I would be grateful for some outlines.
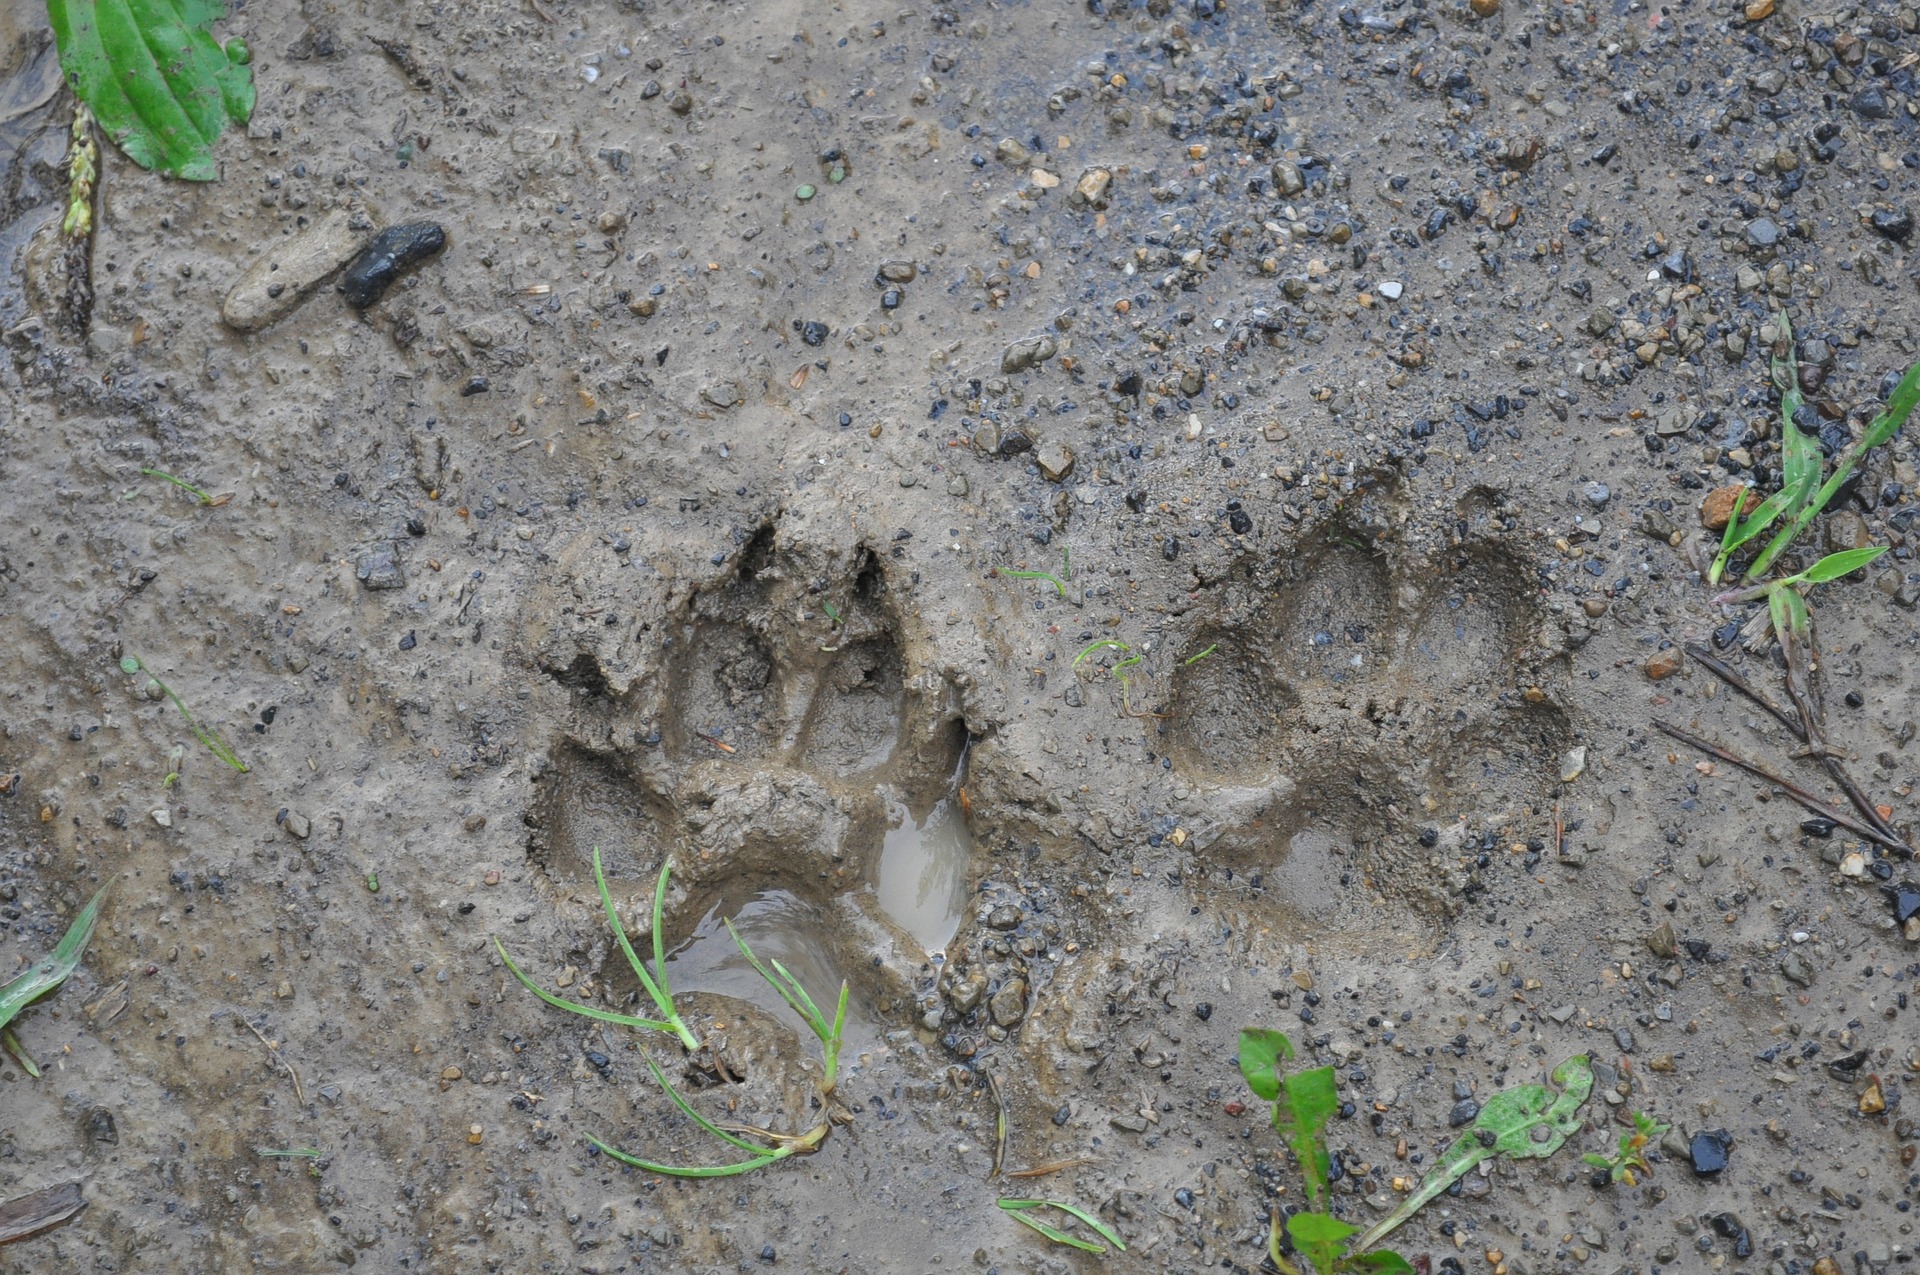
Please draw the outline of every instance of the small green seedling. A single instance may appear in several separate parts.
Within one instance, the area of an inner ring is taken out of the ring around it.
[[[1720,582],[1734,552],[1784,519],[1784,523],[1746,569],[1745,580],[1759,582],[1800,533],[1828,506],[1870,450],[1888,442],[1902,427],[1920,400],[1920,361],[1909,368],[1898,383],[1884,408],[1868,425],[1861,438],[1838,457],[1825,483],[1821,482],[1822,459],[1818,441],[1802,431],[1794,420],[1803,404],[1791,323],[1784,310],[1774,318],[1785,353],[1772,360],[1771,375],[1780,396],[1782,443],[1781,488],[1747,515],[1740,514],[1744,500],[1736,500],[1724,532],[1720,550],[1709,570],[1709,583]]]
[[[1285,1233],[1293,1249],[1319,1275],[1333,1275],[1337,1272],[1413,1272],[1412,1264],[1391,1251],[1365,1254],[1363,1245],[1349,1243],[1359,1229],[1328,1212],[1330,1161],[1323,1130],[1340,1106],[1332,1065],[1282,1075],[1278,1064],[1295,1056],[1291,1040],[1280,1031],[1248,1028],[1240,1032],[1238,1065],[1256,1097],[1274,1104],[1272,1124],[1300,1164],[1308,1208],[1285,1219]],[[1301,1268],[1281,1252],[1281,1220],[1276,1212],[1270,1229],[1269,1258],[1280,1275],[1301,1275]]]
[[[676,1010],[665,971],[663,918],[670,864],[663,861],[657,881],[654,900],[652,937],[655,972],[651,974],[634,951],[616,912],[603,870],[598,846],[593,848],[593,862],[596,884],[605,915],[623,953],[661,1016],[657,1020],[624,1015],[560,998],[541,989],[514,963],[497,937],[494,941],[503,961],[516,979],[548,1004],[591,1018],[640,1029],[659,1031],[675,1036],[689,1053],[699,1050],[700,1042]]]
[[[1200,662],[1216,653],[1219,643],[1215,642],[1194,655],[1182,661],[1182,667],[1188,667]]]
[[[830,602],[823,600],[822,605],[823,610],[829,620],[831,627],[836,628],[843,627],[842,618],[837,608]]]
[[[1057,577],[1049,573],[1033,570],[1016,570],[1005,567],[995,567],[994,570],[1006,578],[1020,580],[1042,580],[1051,583],[1062,600],[1068,597],[1065,581],[1069,581],[1073,578],[1070,566],[1070,551],[1063,547],[1063,565],[1061,575]]]
[[[53,951],[0,988],[0,1027],[10,1047],[30,1075],[38,1077],[39,1070],[7,1029],[14,1018],[32,1002],[58,988],[78,966],[97,923],[100,908],[108,887],[102,887],[79,913]]]
[[[1587,1056],[1577,1055],[1562,1062],[1551,1074],[1552,1085],[1523,1085],[1497,1092],[1487,1100],[1471,1127],[1442,1153],[1417,1190],[1355,1242],[1355,1249],[1369,1248],[1414,1215],[1422,1207],[1484,1161],[1500,1155],[1510,1159],[1544,1158],[1555,1154],[1584,1123],[1579,1111],[1593,1090],[1594,1078]]]
[[[151,688],[156,688],[174,704],[197,739],[221,761],[237,772],[248,773],[250,768],[217,734],[199,723],[178,696],[145,667],[138,656],[125,656],[120,661],[121,670],[130,676],[146,673]]]
[[[844,979],[841,983],[835,1015],[830,1024],[802,985],[777,959],[771,961],[771,972],[755,955],[729,918],[725,924],[736,945],[755,970],[805,1022],[822,1044],[823,1056],[823,1076],[820,1087],[823,1096],[831,1096],[837,1081],[838,1056],[842,1040],[850,987]]]
[[[1652,1170],[1645,1156],[1645,1148],[1668,1131],[1670,1126],[1636,1110],[1633,1114],[1633,1128],[1620,1134],[1616,1152],[1611,1155],[1589,1153],[1583,1156],[1583,1162],[1606,1171],[1609,1182],[1632,1187],[1637,1184],[1636,1172],[1651,1174]]]
[[[842,980],[835,1014],[830,1023],[798,980],[777,960],[762,964],[729,919],[725,923],[739,950],[760,975],[806,1023],[823,1045],[823,1074],[819,1086],[820,1100],[829,1107],[829,1115],[803,1134],[789,1135],[752,1127],[716,1124],[706,1119],[669,1085],[664,1074],[651,1059],[647,1060],[650,1070],[677,1108],[705,1132],[734,1150],[748,1152],[748,1159],[716,1166],[676,1166],[642,1159],[594,1139],[594,1145],[621,1162],[653,1172],[681,1178],[710,1178],[741,1175],[792,1156],[810,1154],[819,1148],[836,1120],[851,1119],[830,1104],[836,1081],[849,994],[848,984]],[[752,1142],[739,1135],[748,1135],[761,1141]]]
[[[175,745],[168,752],[168,768],[163,780],[163,792],[169,790],[180,778],[180,769],[184,760],[185,752],[184,745]]]
[[[369,870],[366,876],[366,885],[370,893],[378,893],[380,888],[377,872],[376,870]]]
[[[152,468],[142,468],[139,472],[143,475],[159,478],[191,494],[201,506],[210,508],[224,506],[233,499],[233,493],[225,493],[218,495],[211,495],[195,485],[164,471]],[[129,497],[134,493],[128,492]]]
[[[1114,1231],[1089,1212],[1073,1204],[1039,1199],[1002,1199],[998,1203],[1013,1219],[1033,1229],[1053,1242],[1094,1254],[1105,1254],[1109,1250],[1103,1244],[1072,1235],[1032,1216],[1032,1210],[1047,1208],[1059,1210],[1082,1222],[1119,1251],[1126,1252],[1126,1245]]]

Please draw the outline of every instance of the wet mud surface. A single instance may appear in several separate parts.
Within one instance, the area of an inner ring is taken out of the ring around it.
[[[1668,719],[1828,791],[1786,732],[1699,668],[1661,659],[1740,618],[1709,605],[1697,505],[1713,486],[1779,480],[1768,320],[1785,307],[1829,448],[1855,435],[1916,349],[1917,19],[1912,7],[1395,5],[499,3],[454,6],[248,5],[221,29],[251,44],[260,105],[208,186],[159,181],[106,153],[88,284],[57,240],[70,102],[35,22],[0,16],[0,642],[0,972],[37,958],[100,884],[114,888],[82,971],[15,1026],[42,1079],[0,1056],[0,1200],[78,1179],[85,1211],[0,1253],[0,1270],[881,1271],[1261,1270],[1269,1210],[1299,1201],[1299,1176],[1237,1075],[1237,1030],[1274,1025],[1339,1074],[1336,1207],[1364,1226],[1411,1188],[1468,1106],[1585,1051],[1600,1078],[1584,1130],[1555,1158],[1475,1174],[1394,1237],[1436,1271],[1902,1271],[1914,1263],[1917,943],[1903,936],[1887,891],[1917,870],[1653,731]],[[1895,546],[1869,573],[1813,595],[1829,735],[1904,831],[1916,772],[1911,446],[1878,452],[1808,547]],[[718,1162],[720,1150],[659,1092],[648,1056],[709,1116],[798,1134],[821,1120],[812,1038],[729,945],[725,917],[815,993],[851,985],[837,1125],[818,1150],[737,1179],[680,1182],[618,1164],[589,1139],[671,1163]],[[647,1004],[600,912],[594,852],[642,952],[657,871],[672,862],[663,941],[689,1020],[743,1078],[702,1088],[669,1039],[561,1013],[513,982],[493,942],[558,994],[631,1015]],[[1013,1193],[1075,1201],[1115,1227],[1129,1251],[1097,1260],[1045,1242],[994,1207]],[[1610,1149],[1635,1110],[1672,1123],[1649,1181],[1597,1189],[1579,1154]],[[445,246],[392,254],[348,297],[336,272],[383,228],[427,223]],[[136,655],[250,766],[225,769],[124,659]],[[996,1181],[996,1087],[1008,1104],[1004,1169],[1066,1168]],[[1720,1130],[1726,1165],[1697,1173],[1688,1141]],[[1770,657],[1726,649],[1752,679],[1778,684]],[[147,468],[232,498],[209,508]]]

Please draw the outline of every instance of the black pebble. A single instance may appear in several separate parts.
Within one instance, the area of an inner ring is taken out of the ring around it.
[[[806,345],[816,347],[824,343],[829,335],[828,325],[817,321],[807,321],[798,325],[800,330],[801,338]]]
[[[1200,1002],[1194,1006],[1194,1014],[1203,1022],[1209,1020],[1213,1012],[1213,1005],[1209,1002]]]
[[[399,642],[399,649],[404,651],[414,649],[417,644],[415,633],[410,630]]]
[[[777,1260],[777,1252],[771,1244],[763,1246],[759,1255],[761,1261],[771,1264]]]
[[[1470,1123],[1475,1120],[1480,1112],[1480,1105],[1476,1100],[1469,1098],[1455,1103],[1450,1112],[1448,1119],[1449,1127],[1457,1128]]]
[[[1001,438],[998,449],[1002,456],[1014,456],[1030,450],[1034,444],[1030,436],[1017,431],[1010,431]]]
[[[1814,816],[1802,821],[1800,825],[1801,831],[1810,836],[1823,839],[1831,837],[1838,824],[1830,818],[1822,816]]]
[[[1888,209],[1877,209],[1870,214],[1870,226],[1875,232],[1894,242],[1905,243],[1911,238],[1914,227],[1914,219],[1912,213],[1904,207]]]
[[[463,384],[459,392],[462,397],[469,397],[488,392],[490,388],[490,384],[486,377],[476,375]]]
[[[1892,906],[1896,923],[1903,925],[1915,915],[1920,915],[1920,886],[1910,881],[1904,881],[1897,885],[1885,887]]]
[[[1052,1123],[1057,1127],[1063,1127],[1071,1117],[1071,1107],[1063,1104],[1051,1116]]]
[[[1227,517],[1232,532],[1238,535],[1247,535],[1253,530],[1253,522],[1250,516],[1242,510],[1232,510]]]
[[[1695,1134],[1689,1144],[1689,1154],[1692,1166],[1697,1175],[1708,1175],[1719,1173],[1728,1164],[1732,1140],[1731,1135],[1725,1130],[1712,1130]]]
[[[1730,1212],[1724,1212],[1712,1216],[1711,1223],[1714,1231],[1723,1238],[1733,1240],[1735,1257],[1743,1259],[1752,1255],[1753,1249],[1750,1233],[1738,1216]]]
[[[420,222],[391,227],[379,233],[345,268],[340,286],[349,304],[358,310],[364,310],[376,303],[401,274],[444,249],[446,242],[445,230],[437,223]]]
[[[417,517],[407,519],[406,530],[410,536],[421,537],[425,535],[427,528],[423,520]]]

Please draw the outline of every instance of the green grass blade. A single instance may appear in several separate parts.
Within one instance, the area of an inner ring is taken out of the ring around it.
[[[753,952],[730,920],[724,920],[725,924],[736,945],[755,970],[807,1024],[817,1037],[824,1041],[827,1037],[827,1026],[808,997],[803,1001],[794,995],[797,990],[802,998],[806,994],[776,961],[774,965],[788,981],[784,982],[766,967]],[[790,989],[788,982],[794,983]]]
[[[653,942],[659,976],[658,981],[650,974],[630,943],[611,897],[602,866],[599,847],[593,847],[593,863],[597,888],[605,916],[624,955],[666,1024],[663,1029],[677,1036],[689,1052],[698,1050],[701,1045],[677,1013],[668,987],[662,958],[662,917],[668,865],[663,862],[655,894]]]
[[[830,1091],[836,1083],[839,1050],[842,1042],[850,986],[844,979],[840,988],[836,1013],[830,1037],[823,1040],[824,1078],[824,1087]]]
[[[1131,647],[1127,644],[1115,639],[1100,639],[1092,642],[1083,647],[1075,656],[1072,661],[1070,667],[1075,667],[1095,651],[1104,648],[1112,648],[1125,652],[1131,652]]]
[[[644,1170],[674,1177],[701,1179],[734,1176],[751,1171],[785,1158],[791,1153],[783,1148],[750,1160],[728,1165],[697,1167],[673,1166],[648,1161],[624,1152],[589,1135],[588,1140],[605,1154],[619,1161]]]
[[[1199,662],[1214,654],[1218,649],[1219,643],[1215,642],[1196,654],[1182,661],[1182,667],[1190,666]]]
[[[1890,546],[1876,545],[1837,552],[1822,558],[1799,575],[1805,582],[1815,584],[1828,582],[1842,577],[1869,564],[1887,551]]]
[[[525,974],[510,957],[500,940],[494,937],[496,949],[512,975],[524,986],[545,1002],[553,1006],[595,1019],[638,1029],[653,1030],[674,1034],[674,1027],[668,1023],[624,1015],[565,999],[546,992]]]
[[[744,1140],[722,1129],[708,1121],[679,1094],[669,1083],[658,1065],[649,1057],[646,1062],[656,1080],[676,1106],[702,1129],[716,1138],[738,1149],[757,1154],[764,1153],[766,1148]]]
[[[1043,580],[1053,585],[1061,599],[1067,596],[1066,590],[1061,581],[1049,573],[1037,571],[1018,570],[1002,567],[995,567],[996,572],[1010,579],[1023,580]]]
[[[59,987],[78,965],[95,929],[100,907],[109,887],[102,887],[81,911],[52,951],[0,989],[0,1028],[4,1028],[28,1004]]]
[[[1057,1242],[1089,1252],[1103,1253],[1107,1250],[1098,1244],[1071,1236],[1029,1215],[1029,1209],[1052,1208],[1067,1213],[1092,1229],[1120,1251],[1126,1251],[1126,1245],[1114,1231],[1089,1212],[1074,1204],[1040,1199],[1003,1199],[998,1202],[1000,1207],[1016,1220],[1022,1222]]]
[[[1885,444],[1902,427],[1920,401],[1920,362],[1916,362],[1902,377],[1882,412],[1870,423],[1862,439],[1862,446],[1868,448]]]
[[[818,1025],[821,1031],[817,1033],[823,1036],[826,1020],[802,984],[775,958],[770,963],[772,967],[792,990],[795,996],[804,1007],[803,1014],[810,1023]]]
[[[8,1029],[0,1029],[0,1046],[13,1056],[31,1078],[39,1079],[42,1075],[41,1070],[19,1041],[12,1030]]]

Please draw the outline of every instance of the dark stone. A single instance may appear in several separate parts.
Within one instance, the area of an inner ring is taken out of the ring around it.
[[[1723,1212],[1712,1216],[1711,1224],[1715,1232],[1722,1237],[1733,1241],[1735,1258],[1745,1259],[1753,1254],[1753,1246],[1751,1236],[1744,1224],[1738,1216],[1730,1212]]]
[[[1449,1127],[1456,1128],[1469,1124],[1476,1119],[1480,1112],[1480,1104],[1472,1098],[1466,1098],[1454,1104],[1450,1111],[1448,1119]]]
[[[350,305],[359,310],[371,307],[403,273],[443,250],[446,244],[445,230],[437,223],[421,222],[390,227],[380,233],[346,266],[339,286]]]
[[[1746,230],[1747,243],[1756,248],[1772,248],[1779,242],[1781,232],[1777,224],[1766,218],[1760,218],[1749,223]]]
[[[1914,226],[1913,214],[1905,207],[1875,209],[1870,215],[1869,224],[1875,232],[1892,241],[1904,244],[1911,238]]]
[[[1823,839],[1830,838],[1838,825],[1833,819],[1823,816],[1813,816],[1801,822],[1800,829],[1804,834],[1814,837]]]
[[[1910,881],[1905,881],[1885,888],[1892,907],[1896,923],[1903,925],[1909,920],[1920,913],[1920,886]]]
[[[405,587],[405,579],[394,545],[390,542],[382,542],[361,554],[356,561],[355,575],[368,589],[374,591],[399,589]]]
[[[1863,118],[1871,120],[1884,120],[1892,118],[1894,111],[1890,100],[1884,90],[1876,86],[1871,86],[1854,95],[1850,103],[1851,109]]]
[[[1034,445],[1031,437],[1017,430],[1010,430],[1002,436],[998,448],[999,453],[1003,456],[1014,456],[1029,451]]]
[[[816,347],[824,343],[829,334],[829,329],[826,324],[816,321],[806,321],[799,324],[801,338],[806,345]]]
[[[1200,1002],[1194,1006],[1195,1016],[1204,1022],[1211,1018],[1214,1008],[1211,1002]]]
[[[119,1141],[115,1119],[111,1111],[104,1107],[96,1107],[89,1111],[83,1122],[88,1141],[103,1145],[117,1145]]]
[[[1228,516],[1229,527],[1236,535],[1248,535],[1253,529],[1253,522],[1250,516],[1242,510],[1232,510]]]
[[[1689,1143],[1689,1156],[1694,1172],[1703,1176],[1717,1174],[1727,1166],[1733,1139],[1728,1131],[1722,1129],[1702,1132],[1694,1135]]]

